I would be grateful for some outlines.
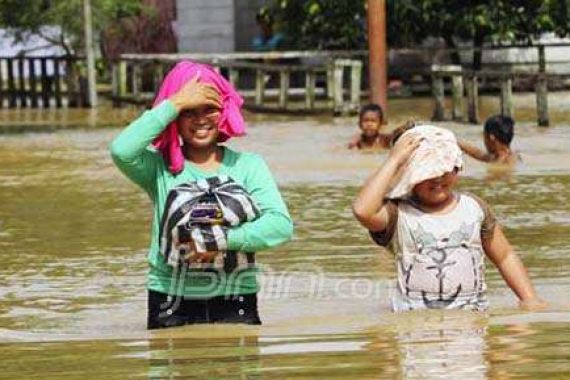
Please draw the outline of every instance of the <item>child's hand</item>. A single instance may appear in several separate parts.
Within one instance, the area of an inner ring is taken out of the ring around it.
[[[545,301],[537,297],[526,300],[522,300],[519,302],[519,306],[522,310],[529,311],[541,311],[547,308],[549,304]]]
[[[401,137],[395,144],[391,150],[389,155],[389,159],[396,161],[398,165],[402,165],[407,162],[407,161],[411,155],[419,145],[421,141],[421,137],[411,133]]]
[[[222,105],[218,91],[213,85],[205,83],[201,83],[199,75],[197,75],[184,85],[183,85],[181,89],[169,98],[176,108],[178,112],[188,109],[193,109],[205,106],[221,109]]]

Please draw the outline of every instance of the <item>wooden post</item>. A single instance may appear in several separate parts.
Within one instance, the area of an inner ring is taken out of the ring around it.
[[[376,103],[382,107],[384,114],[384,119],[387,120],[388,111],[387,96],[387,43],[386,14],[386,0],[368,0],[367,15],[369,50],[369,74],[370,82],[371,102]]]
[[[92,13],[91,4],[91,0],[83,0],[84,22],[84,30],[85,46],[87,66],[87,107],[96,107],[97,105],[96,76],[95,59],[95,48],[93,38]]]
[[[155,66],[154,75],[154,90],[157,94],[161,84],[164,77],[164,66],[162,62],[156,62]]]
[[[548,105],[548,88],[546,72],[546,64],[545,49],[544,45],[538,46],[539,72],[537,79],[536,86],[537,106],[538,126],[549,126]]]
[[[464,90],[463,77],[461,73],[453,73],[452,76],[452,94],[453,104],[452,113],[452,117],[454,121],[463,121],[464,111]]]
[[[333,111],[336,114],[341,114],[343,111],[344,102],[343,85],[344,68],[341,60],[336,60],[334,64],[334,88]]]
[[[20,100],[20,107],[27,107],[27,96],[25,82],[24,65],[25,61],[24,58],[19,58],[17,62],[18,62],[17,69],[18,67],[18,75],[19,89],[18,93]]]
[[[31,102],[31,107],[36,108],[38,107],[38,102],[36,80],[35,64],[36,60],[33,58],[29,58],[28,60],[29,76],[30,98]]]
[[[352,110],[358,112],[360,107],[361,87],[362,62],[358,60],[352,60],[351,67],[351,85],[350,102],[350,106]]]
[[[0,59],[0,108],[3,108],[4,106],[4,72],[4,64],[5,60],[4,59]]]
[[[536,86],[537,104],[538,126],[549,126],[548,103],[548,92],[547,79],[546,75],[542,73],[538,75]]]
[[[54,73],[57,69],[58,76],[53,76],[53,86],[55,102],[57,107],[58,99],[63,102],[63,93],[58,94],[58,87],[63,82],[66,89],[65,94],[67,97],[67,108],[76,108],[82,106],[81,88],[80,68],[74,64],[73,57],[71,56],[67,56],[59,62],[55,57],[53,60]],[[65,65],[65,76],[62,81],[59,76],[59,70],[57,68],[61,62],[61,65]]]
[[[47,73],[47,58],[40,58],[41,85],[41,89],[42,107],[47,109],[49,106],[50,95],[49,95],[51,88],[51,82],[49,77]]]
[[[236,90],[239,88],[239,70],[236,68],[229,68],[229,80]]]
[[[539,45],[538,48],[538,56],[539,72],[542,73],[546,72],[546,65],[545,50],[545,46],[543,45]]]
[[[286,109],[287,105],[289,88],[290,82],[290,71],[288,70],[281,70],[280,73],[280,80],[279,97],[278,104],[279,102],[279,107],[283,109]]]
[[[434,107],[434,112],[432,118],[433,121],[442,121],[445,119],[444,100],[445,95],[444,90],[444,84],[443,79],[439,73],[432,73],[432,89],[434,97],[435,102]]]
[[[508,77],[501,77],[501,115],[506,116],[513,117],[513,112],[512,89],[512,78]]]
[[[334,82],[335,84],[334,75],[334,61],[330,61],[327,63],[326,78],[326,84],[327,82],[326,88],[327,98],[332,101],[334,101],[334,88],[335,90]]]
[[[9,58],[7,59],[8,79],[9,104],[9,108],[13,108],[17,107],[17,97],[15,85],[14,74],[14,63],[13,59]]]
[[[262,106],[264,101],[265,81],[264,74],[263,70],[257,68],[256,73],[256,78],[255,99],[255,105],[258,106]]]
[[[60,78],[60,61],[57,57],[53,59],[54,83],[54,88],[56,107],[61,109],[62,105],[61,81]],[[67,71],[71,70],[71,65],[73,64],[71,60],[67,60]],[[71,96],[69,87],[68,89],[68,98]]]
[[[467,106],[468,120],[470,123],[477,124],[479,123],[479,110],[478,87],[478,82],[476,74],[470,74],[466,79]]]
[[[219,65],[219,59],[215,58],[213,58],[210,63],[210,64],[215,72],[216,71],[219,75],[221,71],[221,69]]]
[[[135,98],[140,95],[141,81],[141,64],[139,63],[133,63],[132,67],[131,78],[131,86],[133,97]]]
[[[127,62],[123,60],[122,59],[119,63],[119,92],[118,97],[120,98],[126,96],[127,90]]]
[[[111,65],[111,76],[112,84],[111,82],[112,97],[112,101],[113,107],[118,107],[120,106],[120,102],[118,98],[119,94],[119,87],[120,79],[119,70],[120,70],[117,62],[112,62]]]
[[[306,73],[306,78],[305,76],[306,84],[306,107],[311,110],[314,109],[315,103],[315,98],[316,78],[316,74],[313,70],[309,69]]]

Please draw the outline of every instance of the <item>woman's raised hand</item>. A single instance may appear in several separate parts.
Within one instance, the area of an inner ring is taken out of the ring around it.
[[[211,107],[220,109],[222,108],[222,104],[219,93],[213,85],[206,83],[200,83],[200,74],[197,74],[196,76],[182,86],[181,89],[169,98],[179,113],[184,110],[205,107]]]

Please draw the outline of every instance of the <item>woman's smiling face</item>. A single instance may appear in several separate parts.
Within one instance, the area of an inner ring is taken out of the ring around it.
[[[217,108],[207,106],[194,109],[185,110],[180,113],[177,120],[178,132],[182,139],[185,145],[189,145],[194,148],[204,148],[217,143],[219,132],[218,125],[221,111]]]

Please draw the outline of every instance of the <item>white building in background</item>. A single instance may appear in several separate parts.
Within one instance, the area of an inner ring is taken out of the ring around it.
[[[527,70],[534,71],[538,62],[538,47],[529,47],[527,48],[519,48],[490,51],[486,51],[483,58],[483,63],[501,63],[506,62],[512,65],[515,70]],[[539,40],[535,41],[535,44],[542,44],[546,45],[551,44],[568,44],[568,46],[545,46],[546,71],[558,73],[570,73],[570,38],[561,38],[549,33],[542,36]]]
[[[15,43],[13,39],[6,30],[0,29],[0,57],[14,57],[23,54],[26,56],[60,56],[65,54],[65,52],[62,48],[53,46],[49,44],[44,40],[37,36],[31,36],[23,43]],[[7,78],[7,68],[4,61],[0,65],[0,74],[2,78]],[[47,75],[53,75],[54,71],[52,65],[47,65],[46,69]],[[24,78],[29,74],[28,62],[24,62]],[[49,28],[46,32],[53,35],[57,29],[52,28],[52,33],[50,33]],[[64,74],[64,68],[60,66],[60,74]],[[15,70],[14,75],[17,79],[19,72]]]
[[[37,36],[31,36],[23,43],[15,43],[13,39],[6,30],[0,28],[0,56],[5,57],[12,57],[24,52],[26,56],[34,56],[57,55],[57,56],[65,54],[65,51],[61,48],[51,46],[49,43]],[[47,35],[56,34],[57,29],[53,28],[44,28]]]
[[[251,45],[253,39],[259,32],[255,19],[256,13],[267,1],[263,0],[177,0],[177,19],[175,23],[175,30],[178,41],[178,52],[207,53],[223,53],[252,50]]]

